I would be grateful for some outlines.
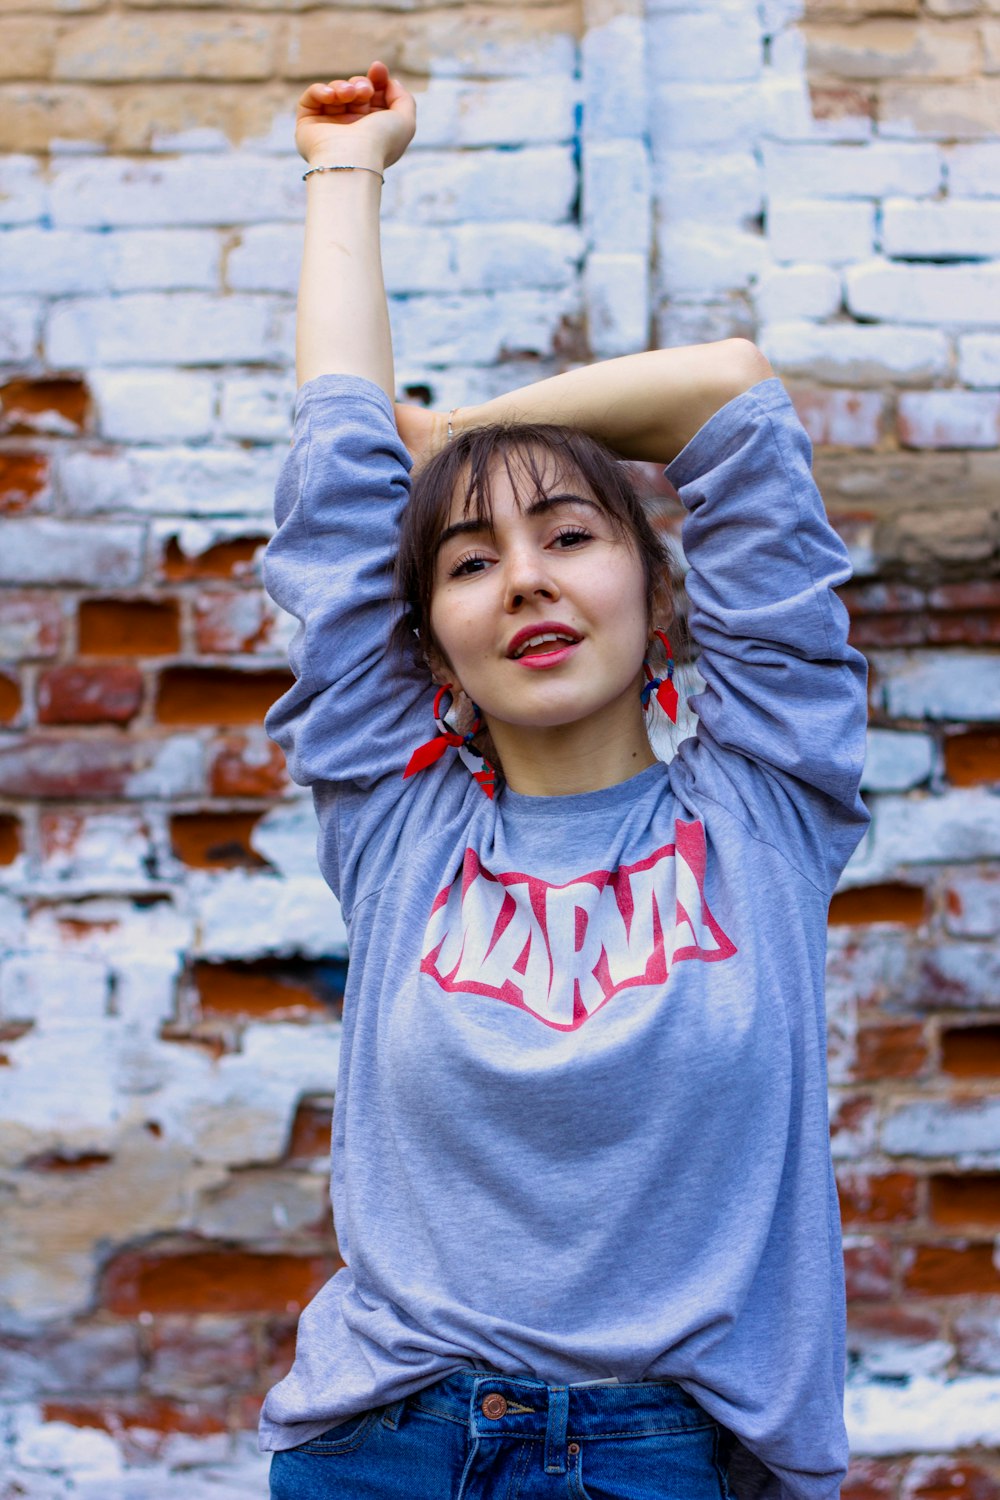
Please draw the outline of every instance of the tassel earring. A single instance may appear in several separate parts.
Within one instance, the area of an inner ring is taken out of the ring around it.
[[[662,642],[667,658],[665,677],[655,676],[648,660],[644,660],[643,665],[646,681],[641,691],[641,700],[643,708],[647,711],[654,694],[658,703],[672,723],[676,723],[679,700],[678,694],[673,682],[675,667],[671,644],[666,634],[656,629],[653,634]]]
[[[473,747],[473,739],[482,727],[482,716],[477,706],[473,704],[475,719],[471,730],[464,734],[450,728],[445,717],[445,711],[442,706],[445,696],[453,697],[452,684],[444,684],[436,693],[433,706],[433,714],[439,735],[414,750],[403,774],[404,780],[436,763],[448,748],[457,748],[460,758],[487,797],[492,800],[494,796],[496,775],[495,770]]]

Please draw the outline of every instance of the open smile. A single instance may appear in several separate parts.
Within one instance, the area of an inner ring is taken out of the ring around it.
[[[527,666],[551,666],[568,657],[580,643],[581,637],[576,630],[560,622],[544,621],[518,631],[509,644],[507,652],[508,658]]]

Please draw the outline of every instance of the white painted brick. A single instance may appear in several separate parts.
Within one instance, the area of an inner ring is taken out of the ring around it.
[[[213,375],[192,371],[151,371],[147,369],[95,370],[88,377],[97,408],[98,431],[106,439],[129,443],[195,441],[207,438],[212,430],[216,381]]]
[[[874,728],[868,730],[866,757],[861,783],[862,791],[903,791],[915,787],[928,780],[932,769],[934,757],[934,741],[926,734]]]
[[[455,290],[459,289],[455,277],[454,230],[426,224],[415,226],[385,221],[382,226],[381,242],[384,282],[389,295]],[[485,235],[503,239],[507,231],[490,228],[481,231]],[[475,233],[477,226],[460,226]]]
[[[578,311],[578,289],[574,286],[562,291],[516,291],[456,297],[423,296],[389,302],[396,354],[401,361],[492,363],[503,350],[549,354],[561,321]]]
[[[221,410],[221,431],[227,437],[258,442],[279,442],[290,438],[296,384],[292,372],[279,376],[268,374],[228,377],[223,380]]]
[[[471,220],[490,221],[517,219],[546,223],[560,222],[570,218],[577,188],[577,175],[570,147],[546,146],[513,151],[482,151],[465,153],[419,152],[407,157],[387,175],[383,196],[384,213],[391,219],[421,223],[451,223]]]
[[[644,138],[647,128],[647,90],[646,37],[642,16],[619,14],[601,24],[589,26],[584,33],[580,46],[582,78],[582,119],[584,136],[589,139]],[[629,88],[622,88],[621,81],[626,78],[630,80]]]
[[[920,793],[903,796],[886,795],[872,797],[873,823],[865,839],[847,866],[845,885],[871,884],[890,878],[911,866],[1000,858],[1000,799],[986,788],[960,788],[937,795]]]
[[[936,193],[941,185],[942,161],[940,150],[932,145],[873,142],[869,144],[794,143],[764,143],[765,182],[769,193],[777,198],[814,198],[819,188],[826,198],[880,198],[892,193],[918,197]]]
[[[943,324],[966,325],[1000,324],[1000,263],[953,266],[903,264],[875,259],[865,264],[848,268],[845,274],[848,306],[858,316],[937,326]]]
[[[882,250],[888,256],[925,260],[947,257],[958,258],[1000,256],[1000,202],[952,198],[943,201],[917,202],[901,199],[888,199],[883,206]]]
[[[946,154],[947,171],[949,190],[957,196],[984,197],[1000,197],[1000,141],[952,146]]]
[[[149,883],[147,863],[152,847],[148,821],[138,812],[103,811],[82,813],[75,811],[60,815],[50,815],[46,852],[39,865],[42,877],[65,886],[72,883],[105,889],[112,885],[126,885],[130,888]]]
[[[283,446],[251,449],[177,448],[133,449],[117,456],[78,450],[60,461],[59,479],[67,508],[76,515],[126,511],[199,515],[270,514],[275,479],[287,449]]]
[[[11,517],[4,520],[4,544],[0,551],[0,583],[21,585],[44,584],[77,584],[110,588],[138,584],[142,573],[142,529],[137,526],[95,526],[46,518],[26,519]]]
[[[1000,1163],[1000,1098],[962,1101],[948,1099],[930,1100],[900,1106],[887,1114],[880,1131],[880,1148],[890,1156],[915,1156],[928,1158],[956,1156],[965,1164],[988,1157]]]
[[[0,361],[19,363],[29,361],[35,358],[40,337],[43,314],[43,305],[40,301],[10,297],[0,297]]]
[[[900,442],[907,447],[922,449],[937,449],[994,448],[1000,445],[1000,394],[955,390],[904,393],[899,397],[898,414]]]
[[[498,291],[521,288],[566,288],[576,279],[583,256],[582,238],[575,226],[513,223],[500,226],[462,225],[449,232],[454,246],[455,272],[450,277],[447,272],[436,279],[437,290],[451,286],[460,291]],[[398,254],[401,270],[405,252],[405,242],[400,242]],[[413,260],[413,241],[409,239],[409,255]]]
[[[767,261],[766,244],[760,235],[721,226],[707,226],[695,221],[672,221],[663,229],[658,239],[658,291],[668,296],[696,294],[701,295],[748,288]]]
[[[950,356],[948,340],[942,332],[924,328],[888,327],[842,323],[819,325],[805,322],[783,321],[766,324],[759,332],[758,343],[774,365],[786,373],[808,375],[837,384],[873,385],[888,380],[917,385],[948,371]]]
[[[285,877],[236,870],[214,873],[195,872],[189,880],[192,903],[198,914],[198,956],[216,959],[260,957],[285,954],[311,958],[346,955],[346,931],[336,898],[319,875]]]
[[[689,302],[658,298],[654,307],[657,346],[670,347],[702,342],[711,342],[731,337],[756,337],[756,322],[750,309],[748,296],[742,292],[733,292],[710,298],[696,298]]]
[[[657,157],[673,149],[712,145],[743,148],[762,134],[767,124],[767,106],[764,91],[757,83],[714,84],[674,83],[668,66],[651,81],[651,105],[650,133]]]
[[[417,386],[425,387],[431,392],[429,405],[448,410],[455,406],[480,404],[525,385],[547,378],[566,368],[562,361],[551,359],[526,358],[522,360],[506,358],[502,364],[493,366],[474,366],[463,364],[451,364],[446,367],[431,366],[418,360],[396,361],[397,399],[401,401],[414,401],[414,396],[405,393]]]
[[[218,284],[220,249],[216,235],[206,231],[120,231],[113,235],[75,230],[46,229],[31,227],[0,232],[0,283],[9,291],[57,295],[153,289],[214,289]]]
[[[0,225],[16,225],[36,222],[42,218],[48,207],[47,190],[39,158],[26,155],[9,155],[0,159]]]
[[[590,347],[597,358],[642,351],[648,347],[648,263],[644,255],[596,254],[587,258],[584,281]]]
[[[981,652],[950,649],[946,651],[877,651],[868,653],[877,677],[875,695],[878,705],[893,718],[1000,722],[1000,653]]]
[[[187,226],[221,226],[282,220],[301,221],[304,190],[298,157],[279,158],[231,152],[225,156],[201,155],[190,159],[140,160],[121,158],[61,159],[53,169],[50,189],[52,222],[56,227]]]
[[[270,224],[248,227],[240,233],[238,242],[227,252],[225,278],[227,287],[235,291],[254,292],[275,292],[294,295],[297,290],[301,268],[304,234],[303,225]]]
[[[1000,931],[1000,873],[975,868],[971,870],[957,870],[947,881],[948,897],[945,908],[945,924],[948,931],[957,936],[975,938],[989,938]]]
[[[50,312],[46,343],[46,358],[56,366],[122,365],[217,364],[228,362],[284,362],[293,347],[294,309],[290,302],[262,295],[218,297],[192,292],[188,293],[139,293],[107,298],[82,298],[55,305]]]
[[[583,155],[583,213],[588,246],[598,252],[647,254],[651,238],[650,176],[648,154],[643,142],[636,140],[620,140],[607,142],[587,142]]]
[[[993,388],[1000,387],[1000,334],[967,334],[958,339],[959,375],[964,384],[975,387]]]
[[[664,219],[722,220],[742,227],[744,221],[759,215],[763,206],[763,180],[761,167],[754,152],[744,150],[713,151],[695,150],[665,150],[658,156],[656,168],[657,190]]]
[[[873,251],[875,208],[873,203],[845,201],[789,200],[772,200],[768,208],[766,229],[769,248],[778,262],[811,262],[835,265],[870,257]]]
[[[534,80],[518,78],[473,81],[432,77],[423,91],[416,93],[419,121],[418,140],[421,148],[480,147],[494,145],[548,144],[571,141],[575,133],[575,111],[580,88],[571,71],[551,75],[541,91]]]
[[[946,1453],[982,1444],[994,1449],[1000,1437],[1000,1379],[981,1376],[947,1380],[918,1376],[904,1383],[874,1380],[863,1384],[848,1383],[845,1393],[845,1417],[852,1454],[877,1456],[915,1453]],[[913,1475],[915,1493],[919,1479]]]
[[[763,31],[767,35],[773,35],[803,16],[805,9],[805,0],[762,0],[758,7]]]
[[[652,16],[649,22],[649,46],[653,57],[663,60],[665,73],[675,82],[701,82],[755,80],[760,77],[763,65],[763,50],[761,26],[755,11],[752,7],[726,8],[719,6],[696,13],[670,12]]]
[[[799,265],[767,269],[758,277],[753,289],[754,304],[759,318],[765,321],[801,318],[820,319],[831,316],[840,310],[842,299],[842,282],[839,273],[828,266]]]
[[[33,953],[13,955],[0,962],[0,1014],[8,1021],[33,1021],[46,1028],[85,1027],[100,1021],[107,1013],[109,994],[109,974],[105,964],[80,955]]]

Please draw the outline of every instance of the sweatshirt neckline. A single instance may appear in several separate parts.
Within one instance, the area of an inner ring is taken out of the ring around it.
[[[518,793],[505,785],[498,798],[501,811],[505,813],[525,814],[531,817],[564,816],[575,813],[595,813],[632,803],[666,778],[667,768],[663,762],[659,761],[621,782],[592,791],[559,795],[539,795]]]

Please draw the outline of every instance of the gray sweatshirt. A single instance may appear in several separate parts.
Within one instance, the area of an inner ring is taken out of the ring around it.
[[[397,1400],[461,1367],[487,1368],[551,1381],[674,1379],[735,1437],[737,1495],[834,1500],[847,1463],[843,1418],[844,1296],[839,1218],[828,1140],[823,983],[828,898],[868,819],[858,793],[865,734],[865,660],[846,643],[846,611],[832,592],[850,573],[811,476],[809,441],[778,378],[766,379],[716,412],[665,471],[684,501],[690,620],[705,688],[695,701],[699,726],[674,757],[604,790],[563,796],[484,795],[453,751],[411,780],[401,776],[412,750],[434,735],[428,673],[389,658],[391,572],[410,465],[384,392],[364,379],[329,374],[299,391],[294,444],[280,476],[264,579],[275,600],[301,622],[289,654],[297,681],[266,719],[296,781],[314,788],[321,869],[342,903],[351,945],[333,1129],[332,1196],[339,1247],[346,1262],[302,1313],[294,1368],[265,1398],[261,1447],[291,1448],[365,1408]]]

